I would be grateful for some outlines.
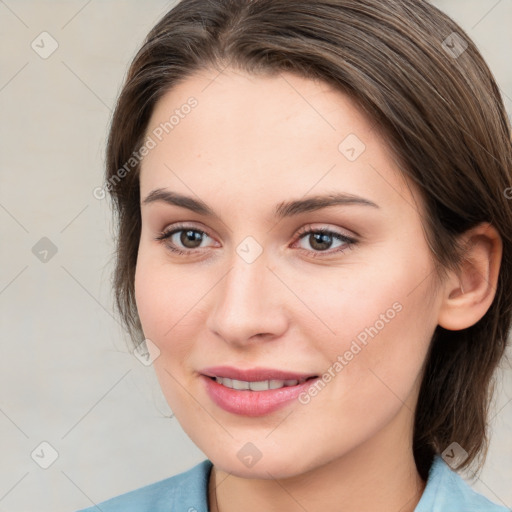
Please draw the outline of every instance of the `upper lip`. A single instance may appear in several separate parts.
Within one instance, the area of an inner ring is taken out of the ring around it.
[[[259,367],[247,369],[243,369],[227,366],[217,366],[205,368],[199,372],[209,377],[218,377],[229,378],[243,381],[252,382],[271,380],[304,380],[310,377],[316,377],[316,374],[306,373],[300,373],[277,369]]]

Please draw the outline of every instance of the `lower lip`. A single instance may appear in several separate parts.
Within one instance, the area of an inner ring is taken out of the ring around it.
[[[268,414],[283,407],[295,399],[310,386],[316,382],[319,378],[315,378],[294,386],[287,386],[277,389],[271,389],[262,391],[240,390],[231,389],[218,383],[212,378],[202,375],[201,377],[205,383],[207,392],[214,403],[223,409],[231,413],[246,416],[259,416]]]

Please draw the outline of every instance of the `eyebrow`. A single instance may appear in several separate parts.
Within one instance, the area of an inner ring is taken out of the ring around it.
[[[274,209],[274,216],[279,219],[298,215],[302,213],[314,211],[337,205],[356,205],[369,206],[375,208],[380,208],[377,204],[368,199],[351,194],[337,192],[325,195],[318,195],[302,199],[282,202],[276,205]],[[142,202],[143,205],[160,202],[185,208],[202,215],[218,219],[219,217],[206,203],[199,199],[195,199],[166,189],[159,188],[152,191],[148,195]]]

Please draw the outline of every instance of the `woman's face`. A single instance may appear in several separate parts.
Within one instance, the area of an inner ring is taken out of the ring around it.
[[[167,402],[189,437],[219,468],[237,475],[266,478],[294,476],[340,458],[368,453],[385,455],[411,449],[413,414],[428,344],[436,326],[441,296],[433,288],[433,265],[422,229],[420,196],[400,175],[388,147],[350,99],[324,84],[285,73],[273,78],[249,76],[228,70],[196,74],[171,90],[157,104],[147,129],[147,148],[140,174],[142,227],[135,282],[137,307],[145,335],[157,356],[153,364]]]

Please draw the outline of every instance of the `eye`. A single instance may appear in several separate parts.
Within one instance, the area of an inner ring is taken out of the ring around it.
[[[182,225],[174,225],[173,228],[163,232],[158,236],[155,239],[164,243],[168,249],[175,253],[185,255],[201,248],[201,243],[206,239],[211,238],[207,233],[192,226]]]
[[[324,228],[312,229],[311,226],[307,226],[299,232],[299,242],[304,241],[312,248],[312,250],[302,247],[299,248],[307,251],[314,257],[339,253],[343,253],[357,243],[355,239],[338,232]],[[335,242],[339,243],[334,250],[330,250]]]
[[[357,243],[357,240],[338,232],[324,228],[312,229],[311,226],[307,226],[298,232],[299,237],[295,244],[304,241],[312,248],[299,247],[300,250],[305,251],[312,257],[326,256],[334,254],[343,253]],[[190,225],[179,224],[162,233],[154,239],[163,242],[168,249],[176,254],[189,256],[202,248],[201,245],[206,239],[212,239],[206,232]],[[334,250],[328,250],[337,243]]]

